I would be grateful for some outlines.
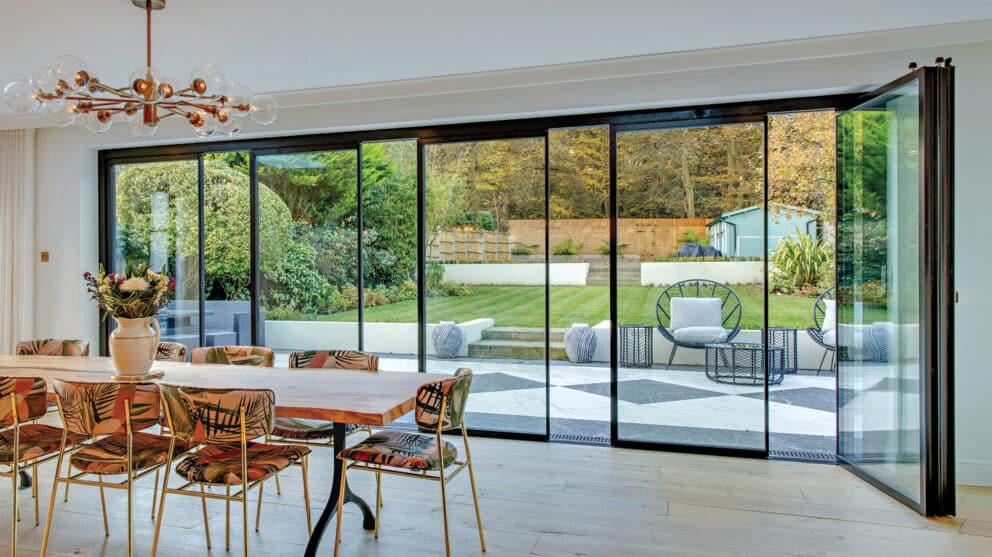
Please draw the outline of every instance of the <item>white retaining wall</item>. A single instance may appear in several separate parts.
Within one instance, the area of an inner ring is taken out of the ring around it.
[[[705,279],[727,284],[751,284],[764,282],[764,263],[760,261],[691,261],[687,262],[647,262],[641,263],[641,286],[649,286],[670,285],[683,280],[696,279]]]
[[[358,349],[358,330],[356,322],[298,321],[279,321],[265,320],[265,336],[267,346],[276,350]],[[417,354],[417,323],[388,323],[366,322],[364,326],[365,350],[376,353],[393,354]],[[480,340],[484,330],[493,326],[493,319],[475,319],[470,321],[459,323],[463,336],[458,356],[467,356],[469,344]],[[436,353],[430,340],[432,331],[436,324],[427,324],[427,344],[428,356]]]
[[[545,265],[541,263],[481,264],[444,264],[444,280],[467,285],[524,285],[539,286],[545,284]],[[575,263],[550,263],[550,285],[555,286],[585,286],[590,263],[579,262]]]

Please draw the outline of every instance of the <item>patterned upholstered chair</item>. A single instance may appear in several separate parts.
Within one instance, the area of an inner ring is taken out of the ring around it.
[[[53,383],[65,431],[89,440],[80,444],[76,450],[69,455],[65,442],[60,447],[41,553],[45,554],[52,525],[57,488],[60,483],[94,486],[99,487],[106,536],[110,535],[104,492],[105,488],[125,490],[127,494],[128,534],[128,555],[133,555],[133,486],[135,481],[153,472],[157,473],[166,463],[168,453],[185,453],[192,447],[186,443],[175,443],[172,438],[143,431],[158,425],[161,412],[161,401],[158,387],[153,384],[107,382],[103,383],[72,382],[55,379]],[[68,456],[70,468],[78,473],[62,472],[62,461]],[[123,476],[123,480],[107,481],[104,476]],[[95,475],[96,479],[81,479],[88,475]]]
[[[168,361],[185,362],[188,350],[186,346],[180,343],[168,342],[160,342],[158,345],[155,359],[159,361]]]
[[[378,368],[379,358],[376,354],[349,350],[293,351],[289,356],[289,367],[296,369],[322,369],[353,370],[375,372]],[[304,444],[310,446],[333,447],[333,422],[307,419],[279,417],[277,415],[271,437],[266,441],[276,443]],[[372,434],[371,425],[363,428],[353,424],[346,424],[346,434],[351,434],[363,431]],[[275,476],[277,493],[282,493],[278,475]]]
[[[819,295],[813,305],[813,313],[814,327],[807,328],[807,332],[813,341],[825,350],[817,370],[817,376],[823,371],[827,356],[831,356],[829,370],[835,370],[837,349],[837,321],[836,302],[834,298],[834,288],[831,287]]]
[[[74,435],[66,436],[64,430],[60,428],[32,422],[47,414],[47,389],[45,379],[36,377],[0,377],[0,464],[9,467],[10,472],[0,472],[0,477],[11,478],[13,502],[11,508],[12,528],[10,542],[12,555],[17,556],[18,490],[17,479],[19,472],[26,468],[32,469],[36,478],[38,465],[53,459],[59,454],[60,446],[72,445],[83,439]],[[35,525],[39,525],[39,499],[37,481],[32,486],[32,494],[35,500]]]
[[[270,348],[249,346],[217,346],[213,347],[204,347],[196,348],[192,351],[191,360],[192,364],[222,364],[272,367],[274,363],[274,353]]]
[[[37,355],[66,356],[87,357],[89,354],[89,342],[82,340],[58,339],[38,339],[34,340],[18,342],[16,346],[16,355]]]
[[[440,485],[445,543],[445,554],[450,557],[451,553],[447,512],[446,483],[467,465],[472,490],[481,548],[485,552],[485,543],[467,434],[463,419],[472,380],[472,371],[462,367],[450,378],[425,384],[417,389],[415,420],[422,433],[388,430],[378,432],[354,446],[340,451],[337,456],[344,464],[340,479],[342,495],[338,501],[335,557],[339,548],[347,470],[364,470],[375,473],[377,488],[375,535],[378,538],[381,501],[381,473],[435,481]],[[458,451],[455,445],[443,439],[443,432],[460,427],[465,453],[464,460],[458,461]]]
[[[306,469],[306,462],[310,449],[306,446],[269,444],[252,441],[271,435],[275,411],[275,394],[269,389],[238,390],[197,388],[160,384],[168,428],[177,443],[200,445],[176,465],[175,472],[185,484],[178,488],[168,487],[175,451],[169,451],[151,554],[155,557],[167,495],[183,495],[201,498],[207,547],[211,546],[205,501],[206,497],[228,501],[226,548],[230,550],[230,502],[242,504],[244,556],[248,556],[248,493],[252,487],[259,487],[258,509],[262,507],[262,487],[268,478],[298,461],[303,461],[303,490],[308,532],[312,529]],[[204,486],[223,487],[225,494],[205,493]],[[256,518],[255,530],[259,530],[259,522]],[[199,486],[199,491],[191,490],[194,485]],[[238,488],[232,495],[231,488]]]

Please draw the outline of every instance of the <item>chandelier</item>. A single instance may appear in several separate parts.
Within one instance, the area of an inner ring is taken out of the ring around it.
[[[175,116],[186,120],[196,137],[207,137],[214,134],[236,135],[242,130],[245,120],[250,119],[261,125],[271,124],[277,117],[278,103],[271,95],[255,95],[245,86],[228,82],[222,71],[208,63],[194,69],[187,82],[181,84],[165,76],[152,66],[152,11],[165,8],[166,0],[132,0],[133,5],[146,11],[146,65],[133,70],[127,86],[113,87],[102,82],[83,60],[69,55],[59,57],[53,64],[38,71],[29,80],[10,82],[4,89],[4,96],[10,107],[19,112],[45,111],[49,124],[65,127],[81,121],[86,128],[95,133],[103,133],[109,130],[115,121],[127,122],[136,136],[149,139],[156,134],[162,119]]]

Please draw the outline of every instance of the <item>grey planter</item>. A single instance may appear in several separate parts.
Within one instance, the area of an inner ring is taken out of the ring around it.
[[[587,324],[573,324],[566,332],[564,336],[565,351],[569,361],[575,363],[588,363],[592,361],[596,349],[597,339],[595,334]]]
[[[436,356],[442,358],[452,358],[457,356],[462,342],[463,334],[459,326],[454,321],[442,321],[433,329],[431,334]]]

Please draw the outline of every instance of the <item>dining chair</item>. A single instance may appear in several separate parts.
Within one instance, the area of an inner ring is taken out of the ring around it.
[[[159,342],[156,353],[155,360],[160,361],[168,361],[185,362],[188,350],[184,344],[172,342]]]
[[[56,379],[52,382],[63,423],[63,439],[59,448],[51,499],[40,553],[45,556],[52,527],[57,488],[60,483],[90,486],[99,488],[105,535],[110,536],[105,489],[118,489],[127,491],[127,525],[128,531],[127,554],[133,555],[133,486],[136,481],[165,465],[168,453],[185,453],[192,447],[186,443],[176,443],[173,438],[143,431],[158,425],[161,409],[161,400],[158,387],[152,383],[76,382]],[[79,443],[69,458],[68,472],[62,473],[62,464],[66,455],[69,433],[88,440]],[[124,476],[123,480],[107,480],[105,476]]]
[[[326,369],[376,372],[378,368],[379,358],[376,354],[350,350],[320,350],[316,351],[300,351],[289,353],[289,367],[293,369]],[[333,421],[282,417],[276,416],[272,433],[266,442],[279,443],[300,444],[317,447],[333,447]],[[354,424],[346,424],[346,435],[364,431],[372,435],[372,426],[361,427]],[[277,493],[282,494],[278,473],[275,477]]]
[[[175,451],[169,450],[153,540],[151,556],[155,557],[168,495],[183,495],[201,498],[207,548],[211,547],[206,499],[226,501],[226,549],[230,551],[230,512],[232,501],[242,505],[243,555],[248,556],[248,494],[251,488],[262,485],[268,478],[298,461],[303,461],[303,491],[308,533],[312,530],[306,468],[306,461],[310,450],[307,446],[270,444],[253,441],[268,436],[272,430],[275,411],[275,394],[269,389],[230,389],[183,387],[164,383],[159,385],[162,393],[168,430],[176,441],[199,446],[178,463],[174,472],[186,482],[176,489],[168,486]],[[224,488],[224,494],[205,491],[207,486]],[[231,487],[240,487],[239,491],[232,494]],[[262,499],[260,489],[258,503],[260,511]],[[260,528],[256,519],[256,532]],[[200,491],[191,490],[196,485]]]
[[[481,548],[485,553],[485,542],[466,428],[463,419],[472,380],[472,371],[467,368],[459,368],[453,377],[424,384],[417,389],[415,419],[418,429],[423,433],[389,430],[379,431],[363,441],[338,453],[343,465],[339,480],[341,496],[338,501],[337,522],[334,555],[339,555],[343,506],[348,469],[374,472],[376,480],[376,502],[375,537],[378,538],[382,495],[381,474],[387,474],[434,481],[440,485],[445,545],[445,554],[450,557],[451,553],[447,507],[446,484],[464,468],[468,467]],[[458,450],[454,444],[443,439],[443,432],[460,427],[465,454],[464,460],[458,461]],[[450,467],[454,467],[450,473],[445,472]]]
[[[0,472],[0,476],[12,479],[11,532],[11,555],[16,557],[18,533],[17,524],[20,518],[18,476],[23,469],[31,468],[36,478],[38,466],[56,457],[60,451],[60,447],[77,443],[84,438],[74,435],[66,435],[63,429],[33,422],[47,414],[47,388],[45,380],[39,377],[0,377],[0,446],[0,463],[8,467],[10,472]],[[35,504],[35,525],[39,526],[39,501],[37,481],[31,484]]]
[[[60,339],[36,339],[27,341],[18,342],[15,351],[16,355],[37,355],[66,356],[87,357],[89,354],[89,343],[84,340]]]
[[[270,348],[251,346],[216,346],[212,347],[201,347],[193,349],[191,356],[191,364],[218,364],[245,365],[269,367],[274,366],[274,353]]]

